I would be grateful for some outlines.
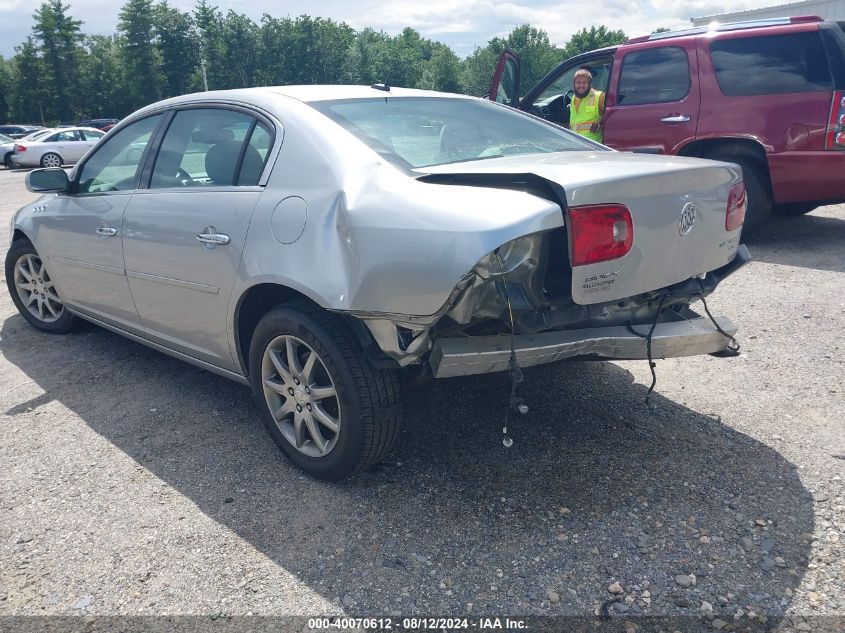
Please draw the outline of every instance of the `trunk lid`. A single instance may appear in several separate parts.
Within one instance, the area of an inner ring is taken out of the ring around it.
[[[726,231],[725,222],[728,193],[731,187],[742,180],[740,168],[734,164],[689,158],[606,152],[575,152],[514,156],[436,166],[417,170],[421,174],[532,174],[559,185],[565,192],[567,207],[603,204],[623,204],[630,211],[633,222],[633,243],[630,251],[619,259],[573,267],[571,288],[574,301],[580,304],[591,304],[617,300],[666,287],[723,266],[735,257],[741,230]],[[688,226],[692,214],[692,227]]]

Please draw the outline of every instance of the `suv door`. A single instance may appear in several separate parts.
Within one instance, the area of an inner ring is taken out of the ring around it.
[[[618,59],[611,76],[611,85],[607,98],[604,122],[604,143],[618,150],[665,154],[674,154],[685,144],[695,139],[700,107],[700,94],[698,76],[698,66],[695,49],[688,51],[683,42],[657,42],[631,49],[621,49],[617,54]]]
[[[509,49],[505,49],[498,61],[492,80],[488,98],[493,101],[514,107],[518,107],[519,103],[520,77],[520,70],[521,64],[519,56]]]
[[[574,91],[573,86],[575,73],[581,68],[589,70],[593,77],[592,87],[606,93],[613,64],[613,53],[605,51],[589,55],[580,55],[565,62],[544,78],[528,92],[520,104],[520,108],[567,128],[569,127],[569,107]]]
[[[228,345],[228,305],[252,212],[262,193],[261,179],[274,134],[271,124],[248,112],[220,106],[176,110],[172,117],[149,175],[149,188],[134,195],[125,213],[124,253],[129,284],[147,335],[168,347],[223,368],[237,370]]]
[[[147,146],[162,115],[153,115],[130,124],[116,133],[77,169],[69,194],[61,194],[49,202],[50,212],[39,216],[38,241],[50,265],[50,273],[62,298],[66,303],[102,320],[124,327],[136,326],[139,321],[125,273],[121,238],[124,210],[137,185],[141,169],[141,159],[129,163],[125,159],[126,148],[132,146]]]

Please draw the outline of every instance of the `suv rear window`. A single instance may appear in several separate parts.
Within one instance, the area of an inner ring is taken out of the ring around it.
[[[711,54],[721,92],[727,96],[743,96],[825,91],[833,90],[829,64],[819,32],[805,32],[788,34],[748,38],[733,38],[714,41],[710,46]]]

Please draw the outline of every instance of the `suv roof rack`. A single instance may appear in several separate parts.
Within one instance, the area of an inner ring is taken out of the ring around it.
[[[822,22],[822,17],[808,15],[790,17],[772,18],[726,23],[713,22],[709,25],[674,31],[662,32],[630,39],[624,43],[628,44],[701,34],[711,32],[718,32],[748,29],[773,26],[780,26],[798,23]]]

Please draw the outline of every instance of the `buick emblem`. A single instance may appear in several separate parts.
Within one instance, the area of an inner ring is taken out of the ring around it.
[[[696,205],[692,202],[688,202],[682,207],[678,225],[679,234],[682,236],[689,234],[693,227],[696,217]]]

